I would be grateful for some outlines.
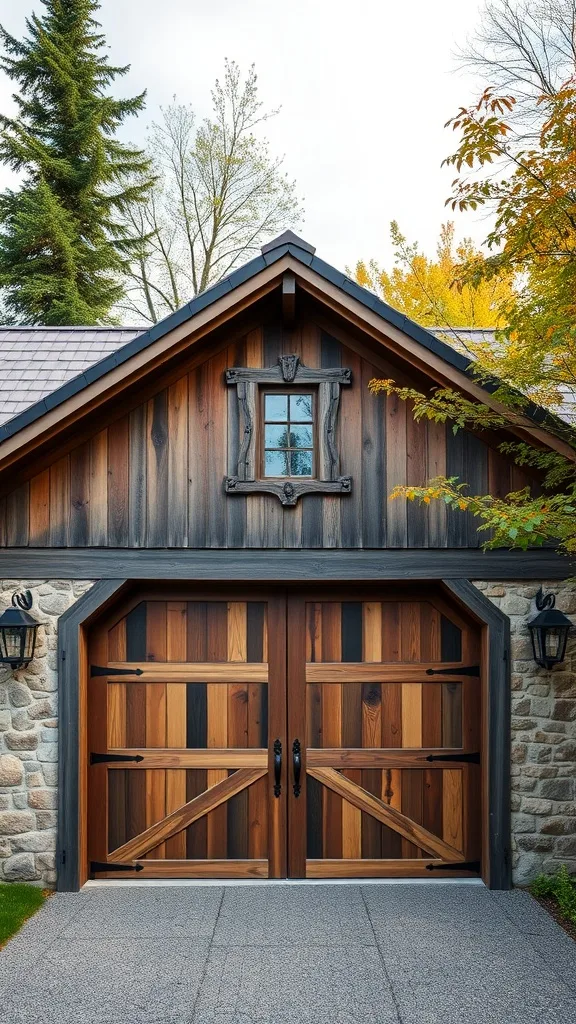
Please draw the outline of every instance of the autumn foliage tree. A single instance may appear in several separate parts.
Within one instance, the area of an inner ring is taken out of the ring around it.
[[[536,143],[529,146],[514,122],[515,97],[486,90],[475,105],[461,109],[449,124],[459,135],[459,146],[445,162],[457,172],[449,202],[452,209],[464,212],[484,208],[493,213],[493,227],[486,238],[488,256],[470,261],[462,267],[461,284],[477,286],[512,273],[518,284],[517,294],[501,308],[507,327],[497,333],[497,345],[475,347],[475,374],[482,380],[498,378],[498,395],[512,412],[525,411],[531,399],[548,410],[547,427],[560,441],[560,452],[519,443],[504,446],[519,464],[537,468],[543,474],[543,493],[536,497],[523,490],[499,500],[490,495],[471,495],[464,480],[438,478],[422,488],[397,488],[397,495],[420,501],[442,500],[449,506],[473,512],[482,528],[493,530],[489,544],[526,547],[556,538],[568,551],[576,551],[576,83],[572,80],[556,92],[540,99],[546,115]],[[372,390],[398,394],[414,402],[415,415],[451,423],[456,430],[466,426],[489,430],[505,426],[508,420],[448,389],[438,390],[425,394],[398,387],[394,381],[372,381]]]
[[[396,222],[392,222],[390,228],[391,240],[394,246],[395,264],[390,271],[381,268],[375,260],[357,262],[353,275],[359,284],[377,293],[384,301],[424,326],[442,327],[449,330],[460,327],[492,328],[505,326],[501,307],[513,296],[513,275],[506,274],[473,284],[461,281],[462,269],[482,257],[469,238],[456,245],[453,221],[442,225],[435,258],[429,258],[421,252],[418,243],[410,244],[402,234]]]

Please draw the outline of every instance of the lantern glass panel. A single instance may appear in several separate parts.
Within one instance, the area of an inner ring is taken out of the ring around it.
[[[3,660],[8,661],[17,661],[21,660],[23,644],[22,627],[11,626],[13,627],[3,627],[0,631],[0,652]]]

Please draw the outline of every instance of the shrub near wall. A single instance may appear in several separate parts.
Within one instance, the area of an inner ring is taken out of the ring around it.
[[[9,605],[14,591],[29,589],[33,596],[32,612],[43,624],[39,630],[34,660],[25,668],[14,672],[8,668],[0,668],[0,879],[7,881],[31,881],[52,887],[56,880],[55,852],[57,819],[58,721],[57,619],[92,585],[91,581],[25,581],[5,580],[0,582],[0,613]]]
[[[513,583],[508,581],[500,583],[474,582],[478,589],[511,619],[511,821],[513,878],[516,884],[526,884],[539,873],[556,871],[561,863],[566,864],[570,872],[576,873],[576,806],[575,802],[576,754],[576,641],[569,641],[566,663],[551,670],[539,668],[534,662],[527,622],[531,612],[531,602],[540,584]],[[567,585],[554,581],[542,583],[544,590],[555,593],[558,608],[576,620],[576,592]]]

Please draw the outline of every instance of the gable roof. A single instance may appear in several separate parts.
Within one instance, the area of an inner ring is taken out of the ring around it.
[[[155,342],[196,314],[287,255],[313,270],[323,279],[339,288],[379,315],[385,320],[462,372],[466,372],[470,361],[447,344],[387,304],[336,269],[317,257],[310,244],[297,237],[293,232],[288,231],[263,247],[262,253],[158,323],[140,332],[135,328],[60,328],[54,329],[62,339],[78,337],[78,333],[88,336],[92,333],[91,341],[95,342],[95,336],[101,330],[106,334],[110,349],[102,352],[96,360],[87,360],[85,365],[76,369],[76,373],[54,388],[47,388],[43,395],[35,397],[30,405],[0,425],[0,443],[83,389]],[[34,341],[36,328],[14,328],[20,337],[14,340],[27,344]]]
[[[257,277],[271,269],[280,261],[300,271],[304,284],[309,270],[320,280],[321,297],[340,293],[339,298],[343,305],[351,299],[365,309],[364,319],[383,322],[377,330],[395,329],[405,344],[410,340],[434,355],[437,366],[439,361],[467,378],[477,399],[494,391],[497,385],[484,384],[481,388],[474,379],[469,358],[437,336],[446,332],[439,329],[426,330],[314,254],[316,249],[290,231],[263,246],[259,255],[158,323],[147,329],[129,328],[5,328],[2,332],[6,345],[10,345],[9,336],[15,331],[14,352],[23,343],[41,353],[42,349],[37,340],[39,336],[56,337],[55,343],[85,340],[87,347],[81,356],[70,359],[61,384],[55,377],[42,386],[26,388],[34,396],[31,403],[12,412],[11,417],[0,423],[0,445],[60,406],[132,359],[140,355],[171,333],[193,318],[228,298],[237,288],[241,294],[243,285],[258,287]],[[526,412],[532,423],[544,423],[551,415],[545,410],[533,405]],[[33,367],[26,370],[23,379],[33,381],[36,372]],[[526,416],[515,418],[519,425],[529,426]],[[58,374],[59,367],[49,367]]]

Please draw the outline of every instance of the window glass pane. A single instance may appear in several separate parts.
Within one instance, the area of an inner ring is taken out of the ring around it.
[[[290,441],[290,447],[297,448],[310,448],[313,444],[313,435],[312,426],[304,426],[291,424]]]
[[[265,448],[281,448],[288,447],[288,440],[287,425],[273,425],[267,424],[265,427]]]
[[[269,394],[265,396],[265,420],[276,421],[276,422],[287,421],[288,417],[288,396],[284,394]]]
[[[289,465],[290,453],[279,451],[265,451],[265,476],[285,476],[289,475]]]
[[[296,422],[312,422],[313,417],[312,415],[313,403],[311,394],[295,394],[290,396],[290,419]]]
[[[296,476],[312,476],[312,453],[309,449],[308,451],[302,451],[292,452],[291,457],[291,475]]]

